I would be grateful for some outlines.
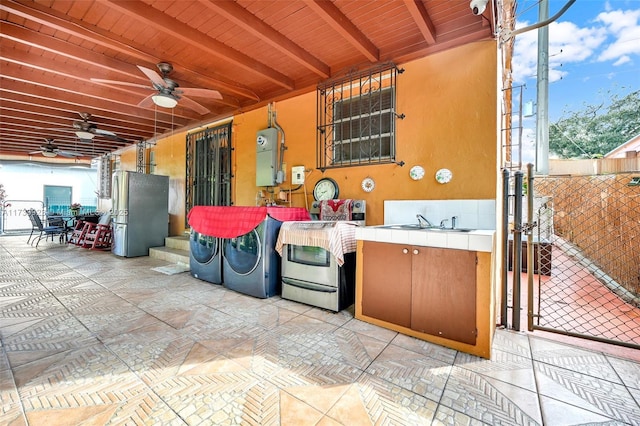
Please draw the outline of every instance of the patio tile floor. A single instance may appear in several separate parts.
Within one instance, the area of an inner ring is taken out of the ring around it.
[[[128,259],[48,241],[35,249],[26,243],[26,236],[1,236],[0,241],[0,423],[14,425],[98,425],[121,424],[214,425],[370,425],[375,424],[432,425],[534,425],[619,424],[640,425],[640,351],[555,336],[540,332],[528,333],[497,329],[490,361],[416,339],[356,320],[350,310],[334,313],[278,298],[256,299],[198,280],[187,272],[168,276],[150,269],[167,263],[147,257]]]

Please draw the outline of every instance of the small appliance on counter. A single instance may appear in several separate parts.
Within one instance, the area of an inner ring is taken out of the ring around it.
[[[286,222],[281,225],[275,249],[282,256],[282,298],[338,312],[354,303],[355,295],[355,273],[356,265],[355,258],[356,244],[355,235],[356,223],[344,221],[312,221],[308,222]]]
[[[365,226],[366,218],[366,200],[340,199],[332,199],[330,200],[313,201],[309,211],[313,220],[328,221],[350,221],[355,222],[361,226]]]

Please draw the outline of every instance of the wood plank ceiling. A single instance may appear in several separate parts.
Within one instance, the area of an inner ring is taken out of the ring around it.
[[[172,132],[204,124],[314,89],[318,83],[357,68],[365,68],[375,63],[392,61],[398,64],[459,45],[494,36],[494,0],[481,17],[472,14],[467,0],[304,0],[171,1],[163,0],[122,1],[3,0],[0,4],[0,157],[42,157],[39,151],[47,138],[64,154],[91,158]],[[168,76],[182,88],[213,89],[221,94],[220,100],[193,90],[172,109],[158,107],[146,97],[156,93],[149,78],[138,66],[161,73],[156,64],[168,61],[174,68]],[[93,134],[94,139],[80,138],[74,132],[83,128]],[[188,103],[189,99],[201,105],[203,109]]]

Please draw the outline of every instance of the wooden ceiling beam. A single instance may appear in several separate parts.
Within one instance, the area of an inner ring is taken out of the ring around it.
[[[134,59],[142,64],[155,64],[161,61],[162,52],[155,52],[147,47],[121,37],[100,28],[59,13],[52,9],[48,9],[41,5],[34,3],[28,6],[12,2],[1,2],[0,9],[53,29],[82,39]],[[211,77],[211,72],[199,69],[174,61],[173,64],[180,67],[186,74],[193,74],[200,85],[212,87],[224,92],[256,101],[260,100],[259,96],[251,90],[223,80]]]
[[[68,114],[71,121],[78,121],[82,119],[76,111],[47,108],[43,106],[28,106],[22,103],[9,101],[2,101],[2,111],[15,116],[28,116],[41,117],[44,119],[55,120],[61,118],[60,113]],[[150,122],[144,123],[140,121],[135,122],[122,120],[115,120],[98,116],[92,115],[90,122],[98,122],[102,125],[109,127],[118,133],[124,132],[139,133],[154,132],[154,123]]]
[[[245,71],[257,74],[270,81],[288,90],[293,90],[295,86],[294,82],[283,74],[259,62],[244,54],[233,49],[221,42],[208,36],[146,4],[139,1],[130,1],[124,2],[113,0],[97,0],[109,7],[117,10],[127,16],[140,21],[185,43],[196,47],[222,60],[234,63]]]
[[[378,62],[380,57],[379,50],[338,8],[331,1],[319,0],[304,0],[306,5],[309,7],[334,29],[338,33],[354,46],[371,62]]]
[[[200,0],[200,2],[215,13],[222,16],[247,32],[255,36],[291,58],[303,66],[325,79],[330,76],[330,67],[322,62],[302,48],[236,3],[228,1]]]
[[[101,90],[66,79],[57,79],[49,78],[41,73],[32,72],[25,80],[25,72],[5,62],[2,66],[2,80],[11,80],[25,83],[29,86],[39,86],[34,92],[34,87],[23,87],[26,95],[35,92],[34,96],[42,97],[54,101],[72,103],[82,108],[94,109],[119,113],[126,113],[135,114],[138,107],[130,96],[125,96],[114,93],[110,94],[109,101],[105,110],[104,94]],[[177,107],[172,110],[174,119],[198,119],[194,112]],[[167,121],[171,121],[171,114],[163,113]],[[10,87],[2,84],[2,89]]]
[[[423,36],[428,44],[435,44],[436,40],[436,29],[422,1],[418,0],[404,0],[405,5]]]
[[[42,114],[49,114],[55,118],[60,116],[60,112],[68,114],[78,120],[78,109],[65,104],[43,98],[35,98],[25,93],[20,93],[16,91],[10,91],[4,87],[0,89],[0,103],[2,109],[7,108],[28,112],[32,112],[43,111]],[[109,114],[109,117],[103,115],[101,111],[95,110],[81,112],[91,112],[93,117],[100,117],[106,120],[110,119],[123,125],[130,123],[134,125],[140,125],[149,129],[171,129],[172,125],[171,121],[155,120],[154,116],[152,111],[144,111],[146,115],[130,115],[118,113]],[[22,83],[8,82],[10,84],[26,86],[26,84]],[[174,120],[174,126],[182,122]]]

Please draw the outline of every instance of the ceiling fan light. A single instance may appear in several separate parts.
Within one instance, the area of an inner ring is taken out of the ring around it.
[[[153,102],[158,106],[166,108],[174,108],[177,104],[177,100],[173,97],[169,95],[161,93],[154,95],[152,97]]]
[[[89,132],[83,131],[76,131],[75,133],[79,139],[92,139],[96,136],[94,134]]]
[[[57,154],[56,152],[48,151],[42,151],[42,155],[46,157],[52,158],[57,156]]]

